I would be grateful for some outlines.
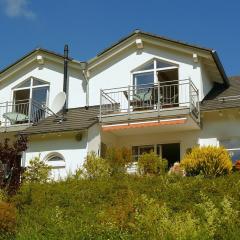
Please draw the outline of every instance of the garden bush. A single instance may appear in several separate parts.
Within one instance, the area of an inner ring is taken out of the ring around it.
[[[228,174],[231,172],[232,168],[232,163],[228,152],[225,148],[221,147],[208,146],[206,147],[197,147],[193,148],[191,152],[187,153],[181,162],[181,166],[186,170],[187,175],[194,176],[201,174],[207,177],[216,177],[221,175]]]
[[[1,232],[0,238],[2,234],[3,235],[5,235],[5,236],[14,234],[16,226],[16,210],[14,206],[12,204],[4,202],[0,200],[0,234]]]
[[[167,160],[161,158],[153,152],[149,152],[151,153],[145,153],[142,155],[140,157],[138,161],[138,172],[141,174],[146,175],[156,175],[163,174],[166,172],[168,163],[167,164]]]
[[[43,184],[35,183],[25,184],[17,195],[11,200],[18,209],[15,240],[48,239],[55,240],[88,239],[110,240],[117,239],[131,240],[136,239],[190,240],[225,239],[239,239],[240,230],[239,226],[240,222],[240,198],[239,191],[240,173],[235,173],[216,178],[182,177],[171,175],[144,177],[125,175],[121,178],[115,177],[91,179],[76,179],[72,178],[62,182],[48,182]],[[5,240],[11,239],[4,237]]]
[[[111,168],[111,173],[112,175],[125,173],[126,171],[127,165],[129,165],[132,161],[132,150],[125,147],[120,148],[116,147],[110,147],[106,149],[106,153],[104,157],[108,162]]]
[[[110,175],[111,171],[108,161],[100,157],[99,158],[95,152],[90,152],[85,159],[85,161],[82,168],[78,169],[76,172],[75,177],[79,179],[80,178],[87,178],[92,179],[108,177]]]
[[[240,171],[240,160],[237,160],[235,163],[235,169],[236,171]]]
[[[50,175],[51,167],[46,163],[42,160],[41,160],[39,156],[30,160],[29,165],[26,169],[23,175],[23,178],[25,182],[37,182],[42,183],[46,182],[50,179]]]

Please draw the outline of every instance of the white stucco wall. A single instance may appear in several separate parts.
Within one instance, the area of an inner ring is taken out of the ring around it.
[[[65,174],[60,177],[65,177],[69,173],[74,173],[77,168],[81,167],[84,161],[87,154],[87,133],[83,133],[83,137],[81,141],[77,141],[75,138],[76,133],[69,134],[58,134],[44,135],[34,136],[30,138],[29,142],[29,146],[24,157],[23,162],[23,166],[28,166],[30,160],[40,154],[40,158],[43,159],[49,154],[53,152],[57,152],[61,154],[65,159],[66,167],[64,172]]]
[[[185,54],[168,49],[158,47],[147,44],[145,44],[142,53],[137,52],[134,47],[129,48],[123,51],[114,57],[112,57],[110,61],[104,63],[100,66],[98,66],[91,70],[90,74],[89,87],[90,91],[89,92],[90,105],[95,105],[99,104],[100,100],[100,89],[104,89],[120,87],[132,85],[132,76],[131,71],[148,61],[154,58],[158,58],[167,61],[171,62],[179,66],[179,79],[185,79],[190,78],[199,90],[200,98],[201,100],[206,93],[206,89],[208,89],[211,84],[206,82],[210,81],[204,69],[201,73],[201,66],[200,62],[195,64],[193,61],[192,55],[188,54]],[[204,89],[203,91],[202,77],[204,81]]]
[[[101,142],[100,130],[100,126],[99,124],[95,124],[89,128],[87,134],[87,138],[88,138],[87,142],[88,142],[87,148],[87,152],[92,152],[92,151],[98,154],[100,154]]]
[[[132,147],[133,146],[137,146],[155,144],[180,143],[180,153],[182,158],[186,152],[187,149],[199,144],[202,146],[211,145],[218,146],[222,140],[227,140],[233,138],[240,138],[240,129],[239,125],[240,121],[240,115],[238,110],[224,110],[222,118],[219,114],[218,111],[214,112],[204,113],[202,121],[202,130],[184,131],[179,131],[165,132],[150,134],[147,133],[143,134],[133,135],[117,136],[111,133],[103,133],[102,141],[108,145]]]
[[[24,81],[31,77],[34,77],[47,82],[50,84],[49,91],[49,99],[48,105],[51,106],[54,98],[57,94],[63,90],[63,64],[52,62],[54,61],[48,61],[46,60],[43,66],[40,67],[36,62],[31,63],[28,65],[22,68],[14,74],[9,77],[2,82],[0,82],[0,101],[3,102],[9,101],[13,101],[13,93],[12,89],[19,84]],[[68,80],[69,86],[69,98],[68,107],[71,108],[78,107],[86,105],[86,90],[85,81],[82,74],[80,70],[72,69],[74,68],[69,67],[69,72],[68,70],[69,76]]]

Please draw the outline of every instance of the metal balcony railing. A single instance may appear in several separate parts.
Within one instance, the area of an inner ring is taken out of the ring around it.
[[[31,99],[27,99],[25,100],[19,100],[15,102],[11,102],[9,101],[1,103],[0,104],[0,127],[9,127],[18,125],[23,124],[31,124],[39,122],[40,120],[45,118],[51,114],[48,110],[48,109],[43,106],[37,102]]]
[[[100,122],[103,117],[111,115],[122,114],[126,114],[130,115],[136,113],[140,113],[148,111],[156,111],[161,117],[161,111],[166,110],[174,110],[183,108],[186,109],[186,107],[198,122],[200,118],[199,115],[199,97],[198,90],[190,79],[186,79],[182,80],[177,80],[140,85],[122,87],[120,88],[116,88],[100,90]]]

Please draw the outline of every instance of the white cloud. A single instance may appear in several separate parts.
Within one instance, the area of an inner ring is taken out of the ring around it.
[[[28,8],[29,2],[29,0],[1,0],[2,5],[7,16],[12,17],[24,17],[32,19],[36,16],[34,12]]]

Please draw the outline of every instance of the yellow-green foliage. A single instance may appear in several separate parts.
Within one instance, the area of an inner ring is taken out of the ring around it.
[[[140,174],[144,174],[157,175],[165,173],[167,168],[167,160],[161,158],[153,152],[149,152],[151,153],[144,153],[144,154],[140,156],[138,163],[138,170]]]
[[[126,164],[127,165],[132,162],[132,154],[130,149],[123,147],[124,148],[111,147],[109,148],[107,148],[105,158],[109,163],[111,167],[112,173],[113,174],[125,172],[126,168]]]
[[[50,182],[43,184],[24,184],[18,193],[12,200],[18,209],[16,231],[16,238],[2,238],[0,233],[0,239],[8,240],[12,239],[23,240],[42,239],[56,240],[89,239],[114,240],[118,239],[127,240],[160,240],[184,240],[239,239],[240,233],[240,214],[239,193],[240,173],[236,173],[215,178],[185,177],[185,178],[174,175],[169,175],[146,177],[139,177],[135,175],[126,175],[97,179],[77,179],[71,178],[58,182]]]
[[[93,179],[97,178],[101,178],[106,177],[110,175],[110,166],[108,162],[104,159],[100,157],[99,158],[95,152],[92,152],[88,154],[83,165],[83,168],[78,170],[77,173],[78,176],[85,178]]]
[[[16,211],[15,207],[11,204],[1,201],[0,202],[0,233],[6,234],[10,234],[15,232],[16,224]]]
[[[197,147],[193,148],[191,152],[187,153],[184,158],[181,162],[181,165],[185,170],[188,175],[193,175],[191,176],[202,174],[205,176],[212,177],[220,176],[221,175],[230,173],[232,169],[232,163],[229,154],[225,148],[221,147],[208,146],[206,147]]]
[[[32,159],[31,159],[29,163],[29,165],[23,175],[23,178],[25,182],[32,182],[39,183],[43,183],[49,180],[50,173],[51,169],[51,167],[44,162],[45,161],[40,160],[40,157],[36,157]]]

